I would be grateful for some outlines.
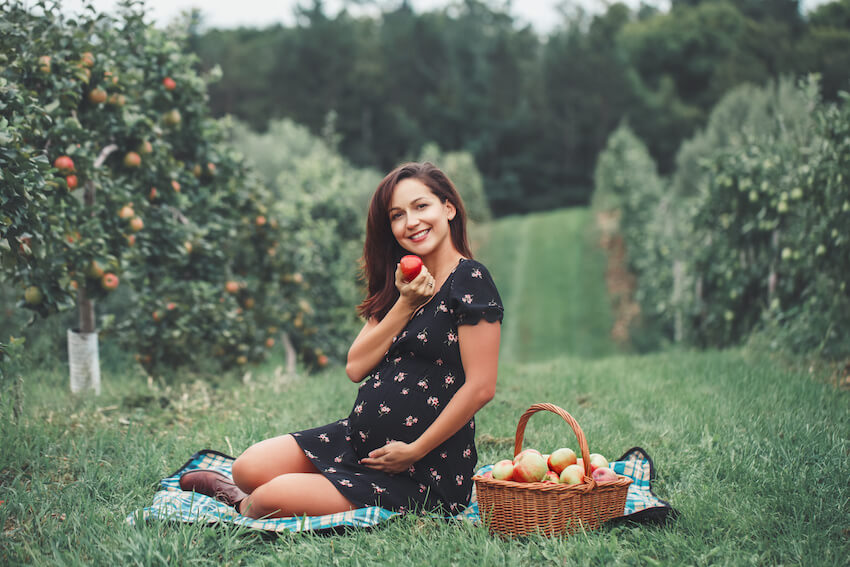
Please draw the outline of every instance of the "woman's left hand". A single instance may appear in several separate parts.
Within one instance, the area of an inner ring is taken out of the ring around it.
[[[414,463],[418,460],[414,450],[410,444],[398,441],[393,441],[380,448],[374,450],[369,453],[368,457],[360,460],[360,463],[374,469],[389,473],[399,473],[405,471]]]

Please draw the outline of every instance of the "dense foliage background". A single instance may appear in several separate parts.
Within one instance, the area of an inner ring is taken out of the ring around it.
[[[210,87],[210,104],[213,115],[233,114],[261,132],[269,127],[269,119],[289,118],[320,135],[330,112],[334,113],[340,152],[356,164],[387,170],[431,141],[447,151],[465,150],[472,154],[483,176],[488,200],[496,216],[589,202],[596,159],[611,132],[625,119],[646,144],[662,175],[672,173],[679,145],[704,126],[714,106],[728,90],[742,83],[764,84],[781,77],[820,73],[823,98],[834,101],[850,77],[850,0],[831,2],[802,15],[797,0],[674,0],[670,11],[661,12],[645,5],[637,11],[615,2],[599,15],[570,10],[547,37],[519,25],[496,2],[458,0],[441,9],[417,13],[405,2],[364,2],[380,8],[378,17],[356,17],[346,10],[330,15],[321,2],[304,2],[295,26],[275,26],[262,29],[204,29],[202,15],[196,12],[191,43],[206,70],[220,65],[226,79]]]

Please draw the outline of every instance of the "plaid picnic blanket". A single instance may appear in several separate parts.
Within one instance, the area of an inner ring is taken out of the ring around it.
[[[179,478],[183,473],[199,469],[211,469],[229,476],[234,458],[218,451],[206,449],[194,454],[185,464],[172,474],[160,481],[160,488],[154,495],[152,505],[132,513],[125,520],[132,525],[139,521],[160,520],[188,523],[229,524],[270,532],[285,532],[318,531],[348,527],[371,527],[399,516],[398,512],[378,507],[369,507],[331,515],[260,519],[255,519],[240,515],[235,509],[205,495],[182,491],[179,486]],[[654,465],[644,450],[636,446],[610,465],[616,473],[631,477],[633,481],[629,488],[623,517],[634,521],[657,520],[665,518],[669,512],[675,512],[667,502],[656,497],[651,490],[651,482],[655,477]],[[480,523],[480,517],[474,489],[472,500],[467,508],[461,514],[446,519]],[[480,468],[477,474],[483,474],[491,469],[492,464]]]

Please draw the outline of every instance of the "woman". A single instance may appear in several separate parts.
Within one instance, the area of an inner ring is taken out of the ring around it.
[[[248,448],[233,464],[233,481],[210,471],[193,471],[181,477],[181,488],[211,495],[237,507],[241,514],[256,518],[331,514],[374,505],[397,510],[425,509],[456,513],[469,503],[476,458],[473,415],[495,395],[502,308],[500,297],[485,267],[471,258],[466,232],[465,210],[457,191],[444,173],[429,163],[405,163],[382,179],[370,203],[364,252],[364,268],[369,294],[358,310],[367,321],[350,348],[346,368],[347,377],[361,385],[351,414],[345,419],[324,426],[264,440]],[[412,253],[423,259],[424,267],[412,281],[405,281],[399,266],[401,256]]]

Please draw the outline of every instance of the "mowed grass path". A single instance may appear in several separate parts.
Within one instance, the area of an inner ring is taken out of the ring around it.
[[[847,565],[850,552],[850,394],[837,391],[816,372],[783,364],[764,353],[742,349],[710,352],[677,351],[641,356],[601,355],[606,347],[559,355],[573,330],[539,335],[518,349],[506,324],[506,358],[501,366],[496,398],[476,417],[480,464],[511,456],[517,419],[532,402],[549,401],[568,409],[583,427],[592,450],[614,458],[632,446],[641,444],[654,458],[658,474],[654,489],[682,512],[680,517],[664,526],[610,525],[597,532],[552,539],[533,537],[507,541],[491,537],[484,528],[409,515],[373,530],[352,530],[330,537],[304,533],[270,538],[230,528],[153,523],[132,527],[124,523],[125,514],[149,504],[159,479],[175,470],[194,451],[204,446],[236,454],[261,438],[336,420],[350,410],[356,391],[339,366],[286,383],[274,377],[275,361],[242,380],[195,381],[189,375],[177,385],[148,387],[136,369],[104,374],[104,393],[98,400],[73,400],[67,393],[67,369],[61,364],[40,361],[27,376],[27,410],[19,425],[0,419],[0,565],[486,565]],[[567,425],[553,414],[537,414],[526,429],[526,444],[547,451],[576,443]],[[559,278],[546,279],[554,285],[523,296],[524,308],[510,312],[519,328],[533,329],[534,297],[552,307],[551,297],[563,294]],[[525,219],[530,243],[544,227],[553,231],[560,215],[581,225],[582,212],[564,211]],[[505,254],[480,253],[501,287],[518,262],[509,253],[505,236]],[[594,288],[584,261],[562,273],[579,288]],[[492,246],[518,219],[507,219],[491,226]],[[503,296],[509,305],[518,301],[508,286]],[[596,344],[605,344],[608,329],[601,329]],[[524,358],[531,350],[540,354],[536,361]],[[596,254],[589,244],[581,254]],[[557,335],[557,345],[545,341]]]
[[[585,209],[571,209],[548,213],[508,218],[491,224],[487,229],[486,240],[476,256],[488,266],[499,288],[506,310],[506,318],[504,323],[501,359],[507,362],[537,361],[566,354],[594,357],[610,354],[615,350],[609,338],[611,317],[604,279],[606,260],[603,252],[593,244],[589,225],[593,216]]]

